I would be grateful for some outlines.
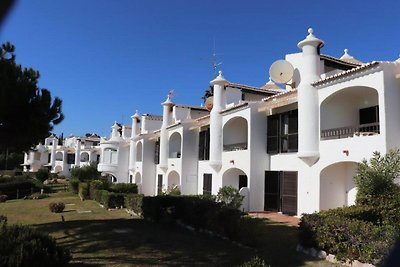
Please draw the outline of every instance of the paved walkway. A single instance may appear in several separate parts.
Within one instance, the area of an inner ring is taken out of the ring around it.
[[[263,212],[250,212],[249,215],[255,218],[264,218],[268,219],[272,221],[283,223],[293,226],[298,226],[300,220],[298,217],[290,216],[275,212],[271,212],[265,211]]]

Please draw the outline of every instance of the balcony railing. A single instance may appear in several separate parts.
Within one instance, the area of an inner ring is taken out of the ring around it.
[[[245,143],[240,143],[225,145],[223,146],[223,150],[224,152],[231,151],[246,150],[247,148],[247,142],[243,142]]]
[[[368,136],[373,135],[381,133],[380,132],[379,122],[375,123],[371,123],[345,127],[336,128],[323,130],[321,132],[321,140],[337,139],[350,137],[357,136]]]

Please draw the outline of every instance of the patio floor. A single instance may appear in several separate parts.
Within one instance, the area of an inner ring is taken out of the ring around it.
[[[298,217],[290,216],[275,212],[264,211],[262,212],[249,212],[249,215],[255,218],[264,218],[268,219],[272,221],[288,224],[289,225],[298,227],[300,219]]]

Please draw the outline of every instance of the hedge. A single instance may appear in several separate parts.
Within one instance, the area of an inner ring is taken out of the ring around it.
[[[136,184],[124,183],[117,183],[111,185],[109,191],[116,193],[130,193],[137,194],[138,192],[138,188]]]
[[[144,195],[140,194],[128,194],[126,195],[125,196],[125,207],[129,210],[133,211],[136,214],[140,216],[142,215],[142,204]]]
[[[368,263],[377,264],[383,260],[389,251],[396,237],[396,230],[395,226],[388,224],[375,224],[372,222],[377,215],[373,209],[366,208],[366,215],[362,215],[359,208],[350,207],[332,210],[325,212],[310,214],[305,214],[301,219],[299,232],[300,244],[306,247],[312,247],[324,250],[328,253],[336,255],[337,258],[343,260],[357,260]],[[355,219],[361,217],[369,220],[365,220]]]
[[[97,190],[95,200],[100,203],[106,208],[118,208],[125,207],[124,199],[125,195],[126,194],[110,192],[106,190]]]
[[[3,178],[0,183],[0,194],[7,195],[7,199],[23,198],[23,197],[31,195],[34,192],[38,192],[41,188],[37,185],[40,183],[35,183],[34,180],[27,178],[23,176],[18,176],[20,177],[8,178]]]
[[[107,189],[109,186],[108,187],[108,182],[105,180],[92,180],[94,181],[90,181],[89,186],[89,195],[90,199],[95,200],[96,198],[96,191],[99,190]]]
[[[239,230],[239,225],[241,218],[241,212],[236,209],[229,208],[213,201],[196,196],[174,196],[164,195],[166,196],[144,197],[142,208],[144,218],[155,222],[178,222],[178,221],[191,226],[198,230],[208,230],[231,239],[235,239]]]
[[[70,252],[67,249],[57,246],[55,239],[47,234],[38,231],[30,227],[26,226],[16,225],[8,226],[6,218],[4,216],[0,216],[0,266],[7,266],[11,267],[18,266],[62,266],[67,265],[71,258]]]
[[[79,186],[80,181],[79,180],[75,178],[71,178],[70,180],[69,178],[69,189],[72,193],[77,194],[78,194]]]

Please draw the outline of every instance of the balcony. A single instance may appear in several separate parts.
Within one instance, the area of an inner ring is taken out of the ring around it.
[[[223,151],[226,152],[232,151],[247,150],[247,142],[243,142],[243,143],[230,144],[226,145],[223,146]]]
[[[357,136],[368,136],[375,135],[380,133],[380,128],[379,121],[375,123],[363,124],[352,126],[336,128],[331,129],[321,130],[321,140],[339,139]]]

